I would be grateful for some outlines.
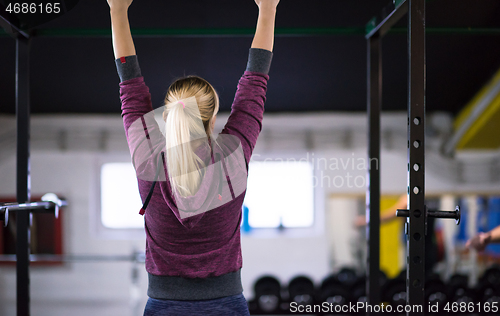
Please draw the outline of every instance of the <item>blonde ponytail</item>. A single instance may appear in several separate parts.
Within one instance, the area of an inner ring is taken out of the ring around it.
[[[165,109],[164,113],[166,144],[167,152],[166,156],[167,168],[172,189],[177,191],[182,196],[192,196],[196,193],[203,178],[204,162],[195,153],[196,146],[204,142],[210,132],[210,123],[218,111],[218,97],[212,86],[202,78],[192,76],[178,80],[171,85],[165,99]]]

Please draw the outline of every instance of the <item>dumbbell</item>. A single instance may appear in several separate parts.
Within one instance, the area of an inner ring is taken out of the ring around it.
[[[254,286],[255,298],[255,304],[255,308],[257,312],[268,313],[275,313],[279,312],[280,308],[281,301],[281,284],[275,277],[271,276],[263,276],[257,280]]]
[[[363,274],[363,276],[358,277],[352,286],[350,291],[351,295],[351,300],[355,305],[357,302],[361,302],[365,303],[367,302],[366,291],[366,278]]]
[[[450,277],[447,283],[449,301],[452,303],[456,302],[457,303],[465,302],[466,303],[477,302],[476,295],[475,291],[474,291],[468,287],[468,276],[460,274],[455,274]]]
[[[406,279],[401,277],[401,275],[397,277],[388,280],[382,288],[382,293],[381,298],[383,302],[386,302],[392,306],[394,311],[398,305],[406,305]]]
[[[310,305],[314,303],[315,295],[315,288],[314,284],[311,279],[305,276],[297,276],[290,281],[288,286],[288,290],[289,298],[290,302],[295,302],[299,305]]]
[[[440,312],[443,312],[443,309],[448,301],[448,290],[446,284],[440,279],[439,275],[435,274],[427,275],[425,283],[425,302],[430,305],[437,305]]]
[[[344,305],[348,303],[348,302],[352,300],[351,294],[348,288],[343,283],[338,280],[338,275],[331,275],[323,280],[320,288],[318,297],[320,302],[327,302],[331,304],[338,305]]]
[[[353,268],[344,267],[337,273],[337,277],[338,281],[342,283],[348,287],[350,287],[353,285],[357,278],[356,272]]]
[[[476,290],[477,296],[480,301],[484,303],[488,302],[491,303],[496,302],[496,304],[500,305],[500,267],[494,266],[486,270],[483,274],[479,280]]]
[[[357,304],[359,302],[366,303],[367,301],[366,290],[366,276],[362,275],[362,276],[357,277],[350,289],[351,296],[352,302],[353,304]],[[384,287],[387,281],[387,277],[385,273],[383,271],[379,271],[379,287],[382,288]]]

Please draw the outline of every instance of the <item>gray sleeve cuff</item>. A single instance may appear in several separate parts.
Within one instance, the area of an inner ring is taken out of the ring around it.
[[[273,54],[272,52],[264,49],[254,48],[250,48],[248,61],[246,71],[249,71],[263,73],[267,75],[269,72]]]
[[[116,65],[118,74],[121,82],[142,76],[136,54],[131,56],[128,56],[119,58],[115,60]]]

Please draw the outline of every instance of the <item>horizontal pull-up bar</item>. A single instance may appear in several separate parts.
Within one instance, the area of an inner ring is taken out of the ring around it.
[[[52,193],[48,193],[42,196],[42,201],[35,202],[19,203],[14,202],[12,203],[0,203],[0,221],[4,222],[4,226],[8,226],[8,220],[9,212],[23,211],[23,210],[31,212],[44,213],[54,213],[55,217],[58,218],[59,211],[60,207],[66,206],[67,204],[66,200],[60,198],[56,195]]]
[[[144,37],[161,38],[168,37],[245,37],[254,35],[255,29],[251,28],[231,28],[183,29],[149,28],[147,29],[132,29],[133,36],[137,38]],[[276,37],[301,37],[324,36],[347,35],[365,35],[365,28],[359,27],[335,27],[331,28],[276,28]],[[111,37],[111,31],[108,29],[89,29],[65,28],[63,29],[41,29],[32,32],[33,37],[67,37],[72,38],[85,37],[90,38],[107,37]],[[450,28],[442,27],[432,28],[426,28],[426,34],[452,34],[475,35],[500,35],[500,28]],[[396,27],[387,31],[388,34],[407,34],[407,27]],[[0,29],[0,36],[6,36],[8,35],[4,30]]]

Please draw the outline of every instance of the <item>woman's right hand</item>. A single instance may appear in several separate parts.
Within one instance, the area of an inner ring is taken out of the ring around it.
[[[111,10],[127,10],[128,8],[131,4],[133,0],[107,0],[109,6]]]
[[[255,0],[256,3],[260,10],[261,9],[273,9],[275,10],[280,0]]]

